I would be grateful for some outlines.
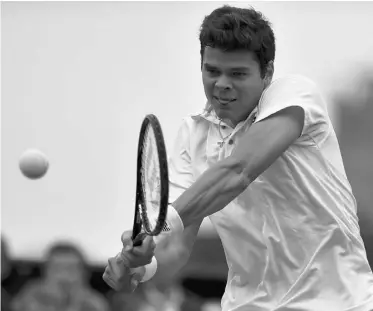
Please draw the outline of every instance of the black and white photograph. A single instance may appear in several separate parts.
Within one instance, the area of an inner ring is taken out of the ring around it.
[[[373,1],[13,1],[1,1],[1,311],[373,311]]]

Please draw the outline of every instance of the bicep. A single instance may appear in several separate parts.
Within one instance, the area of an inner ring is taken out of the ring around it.
[[[304,110],[298,106],[290,106],[279,111],[252,125],[245,135],[244,135],[239,144],[232,153],[231,157],[242,164],[243,172],[251,183],[254,179],[262,173],[292,144],[299,138],[302,132],[304,121]]]

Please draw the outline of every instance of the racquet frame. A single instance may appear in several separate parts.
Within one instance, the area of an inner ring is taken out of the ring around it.
[[[132,238],[134,246],[142,245],[141,244],[146,235],[155,236],[159,234],[164,227],[166,222],[169,193],[169,184],[168,171],[167,156],[163,133],[159,121],[156,116],[152,114],[147,114],[144,119],[141,126],[138,144],[137,163],[137,171],[136,194],[135,211]],[[160,178],[160,205],[158,217],[155,227],[151,228],[148,216],[147,215],[147,208],[145,202],[144,188],[142,174],[143,158],[146,134],[149,129],[150,126],[154,133],[158,155]]]

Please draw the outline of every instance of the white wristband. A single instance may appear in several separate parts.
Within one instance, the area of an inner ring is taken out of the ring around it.
[[[169,205],[168,208],[166,222],[170,229],[171,233],[182,233],[184,229],[184,226],[179,214],[172,205]]]
[[[154,255],[150,264],[144,266],[145,270],[145,274],[144,275],[140,281],[142,283],[150,280],[155,274],[157,270],[157,261],[155,256]]]
[[[173,234],[182,233],[184,229],[184,226],[182,221],[178,213],[172,205],[169,205],[168,208],[167,216],[166,220],[166,224],[169,228],[169,233]],[[145,266],[145,273],[141,280],[139,281],[142,283],[150,280],[155,274],[157,270],[157,262],[156,257],[153,256],[151,263]],[[167,233],[168,229],[164,229],[159,236],[154,237],[154,241],[155,241],[157,245],[159,241],[167,238],[168,234]]]

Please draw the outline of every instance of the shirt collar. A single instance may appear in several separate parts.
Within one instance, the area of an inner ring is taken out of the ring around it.
[[[218,125],[220,124],[229,127],[225,122],[220,120],[217,116],[214,110],[207,102],[204,109],[201,112],[192,114],[191,116],[194,120],[201,119],[201,118]],[[238,128],[250,122],[253,123],[255,120],[257,114],[258,108],[257,106],[251,113],[248,117],[248,118],[238,124],[237,124],[236,128]]]

